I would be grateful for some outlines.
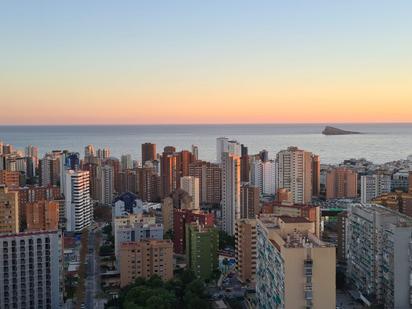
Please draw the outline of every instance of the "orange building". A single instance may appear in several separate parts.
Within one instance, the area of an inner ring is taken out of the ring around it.
[[[39,201],[35,202],[26,204],[26,217],[27,231],[55,230],[59,229],[58,228],[59,218],[59,206],[58,202],[54,201]]]
[[[30,186],[25,187],[13,188],[12,187],[11,191],[15,191],[18,193],[19,205],[19,210],[20,226],[22,227],[26,226],[26,211],[25,211],[27,203],[32,203],[40,201],[49,200],[57,200],[61,199],[60,187],[56,186],[48,186],[42,187]]]
[[[19,233],[20,226],[19,225],[19,207],[18,196],[17,192],[9,191],[7,187],[3,185],[0,185],[0,234],[5,233],[9,234],[10,233]]]
[[[222,172],[220,166],[217,164],[199,160],[194,162],[189,165],[189,176],[193,176],[199,178],[199,188],[200,204],[219,204],[221,201],[221,182]]]
[[[20,173],[17,171],[0,170],[0,185],[4,185],[10,188],[13,187],[19,187],[19,183],[20,183],[19,179],[20,177]]]
[[[358,196],[357,191],[357,178],[358,176],[356,172],[350,169],[343,167],[339,167],[328,171],[326,178],[326,199],[345,198],[354,198]]]
[[[160,197],[161,181],[160,176],[156,172],[155,168],[151,162],[146,162],[142,167],[137,169],[137,179],[139,196],[143,201],[147,201],[151,202],[158,201]]]
[[[385,193],[379,196],[372,200],[372,202],[400,212],[408,216],[412,217],[412,193],[406,193],[398,190],[394,192]]]
[[[293,204],[293,197],[292,193],[288,190],[284,188],[281,188],[277,190],[277,202],[281,204]]]
[[[156,160],[157,153],[156,150],[156,144],[149,143],[145,143],[141,145],[142,163],[143,164],[147,161],[152,161]]]
[[[126,242],[121,244],[119,253],[120,261],[120,276],[121,288],[135,281],[135,279],[140,277],[148,279],[153,275],[158,275],[165,281],[172,279],[173,275],[173,244],[171,240],[146,240],[138,242]]]
[[[236,266],[236,270],[241,281],[244,282],[248,281],[255,282],[256,268],[256,224],[256,219],[240,219],[236,221],[235,234],[235,246]]]

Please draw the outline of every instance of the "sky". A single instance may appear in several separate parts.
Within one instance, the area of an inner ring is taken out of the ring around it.
[[[412,122],[412,1],[349,0],[345,1],[277,1],[172,0],[128,1],[6,1],[0,0],[0,124],[108,124],[231,123],[328,123],[351,122]]]

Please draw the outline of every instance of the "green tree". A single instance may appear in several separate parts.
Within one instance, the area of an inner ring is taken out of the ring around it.
[[[222,250],[228,247],[229,248],[234,249],[235,247],[235,237],[233,236],[228,235],[227,233],[223,231],[219,231],[219,249]]]

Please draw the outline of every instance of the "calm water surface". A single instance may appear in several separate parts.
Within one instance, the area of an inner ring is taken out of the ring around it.
[[[123,154],[131,154],[136,159],[140,159],[140,145],[145,142],[157,143],[159,153],[164,146],[173,145],[180,149],[190,149],[192,144],[198,145],[200,159],[215,161],[216,137],[225,136],[238,141],[248,146],[250,153],[255,153],[263,149],[267,149],[271,158],[280,150],[292,145],[319,154],[323,163],[337,163],[349,158],[366,158],[378,163],[401,159],[405,159],[408,155],[412,154],[412,124],[338,124],[333,126],[348,130],[359,131],[365,133],[360,135],[326,136],[320,134],[326,124],[293,124],[283,125],[269,124],[267,125],[138,125],[116,126],[111,125],[97,126],[0,126],[0,139],[5,143],[12,143],[17,149],[22,149],[29,144],[38,146],[41,154],[54,149],[66,149],[83,153],[84,145],[93,144],[96,148],[103,147],[109,147],[113,156],[119,156]]]

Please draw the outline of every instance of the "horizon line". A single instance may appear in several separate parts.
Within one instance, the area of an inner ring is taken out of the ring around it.
[[[129,123],[98,123],[94,124],[82,123],[55,124],[45,124],[41,123],[27,124],[0,124],[0,127],[27,126],[25,127],[36,126],[98,126],[197,126],[220,126],[243,125],[252,125],[250,126],[259,125],[338,125],[357,124],[361,125],[370,124],[379,124],[383,125],[396,124],[412,124],[412,122],[400,121],[387,121],[389,122],[381,121],[375,122],[279,122],[245,123],[240,122],[238,123],[149,123],[145,124]]]

